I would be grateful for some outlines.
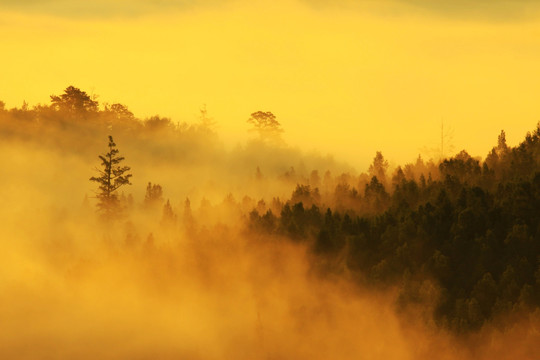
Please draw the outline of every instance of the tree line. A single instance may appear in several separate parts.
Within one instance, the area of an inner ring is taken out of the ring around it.
[[[500,134],[497,144],[483,162],[470,156],[464,151],[433,166],[421,166],[424,172],[415,174],[398,167],[390,178],[386,173],[388,166],[381,153],[377,153],[370,169],[371,178],[366,182],[358,182],[363,188],[351,187],[347,181],[339,182],[326,198],[321,196],[320,189],[309,184],[298,184],[291,197],[278,211],[270,209],[254,209],[249,215],[249,227],[254,234],[264,233],[278,235],[293,241],[307,243],[325,271],[350,275],[362,284],[375,287],[399,286],[400,290],[398,304],[404,308],[411,305],[428,306],[436,298],[435,306],[429,309],[437,324],[457,332],[477,331],[486,323],[495,323],[508,316],[520,316],[540,308],[540,124],[517,147],[507,147],[504,130]]]
[[[141,118],[137,117],[126,105],[119,103],[98,102],[98,97],[90,94],[74,86],[67,86],[60,95],[50,95],[50,103],[31,106],[24,102],[22,106],[8,109],[4,103],[0,100],[0,139],[12,141],[37,142],[40,146],[54,149],[69,150],[89,159],[95,155],[95,151],[100,148],[102,139],[111,134],[131,151],[138,152],[137,156],[142,157],[151,150],[154,160],[165,163],[176,161],[193,164],[213,161],[223,152],[222,145],[216,133],[216,122],[209,114],[205,105],[201,106],[193,122],[175,121],[168,117],[157,115]],[[246,117],[247,130],[254,133],[256,139],[270,144],[279,143],[282,129],[274,114],[270,112],[257,111]]]
[[[476,331],[487,323],[494,323],[507,316],[521,316],[540,308],[540,127],[537,126],[518,146],[507,146],[504,130],[499,136],[496,144],[483,161],[471,156],[465,151],[439,162],[418,160],[389,172],[389,166],[382,153],[377,152],[367,172],[358,175],[322,173],[317,169],[308,172],[290,167],[276,179],[291,185],[294,189],[289,199],[252,199],[247,195],[238,203],[231,194],[224,202],[231,213],[248,209],[245,219],[246,230],[261,241],[277,236],[288,241],[305,243],[311,251],[321,272],[349,276],[359,283],[376,288],[399,287],[398,305],[404,309],[413,306],[426,307],[439,326],[458,332]],[[197,125],[175,124],[170,119],[157,116],[139,120],[122,104],[104,104],[101,110],[97,99],[70,85],[61,95],[51,95],[51,104],[9,109],[0,102],[0,124],[4,138],[37,139],[70,150],[89,141],[102,143],[108,136],[106,151],[99,157],[100,163],[90,181],[96,183],[97,208],[105,219],[118,219],[129,202],[118,191],[133,181],[129,160],[121,156],[114,139],[139,139],[138,145],[152,137],[152,158],[165,158],[173,151],[175,159],[185,159],[192,153],[202,152],[212,144],[213,124],[205,108],[201,109],[200,121]],[[272,112],[257,111],[247,121],[260,140],[273,145],[280,145],[281,126]],[[144,204],[148,207],[163,206],[162,223],[174,224],[178,216],[168,200],[163,201],[163,190],[159,184],[148,183]],[[190,201],[185,199],[183,213],[184,223],[194,224]],[[254,181],[264,185],[268,179],[259,166],[252,170]]]
[[[351,178],[342,173],[333,192],[322,191],[316,186],[331,183],[331,175],[327,173],[322,183],[316,170],[305,184],[298,183],[289,200],[283,202],[277,197],[268,205],[261,199],[249,214],[246,225],[249,232],[264,239],[266,234],[308,244],[321,271],[348,275],[363,285],[381,288],[397,285],[400,289],[398,305],[404,308],[411,306],[427,306],[436,299],[434,307],[427,307],[438,325],[456,332],[478,331],[485,323],[495,323],[508,316],[521,316],[540,308],[540,126],[514,149],[506,145],[504,130],[499,137],[498,143],[483,162],[470,156],[464,151],[439,163],[437,167],[418,160],[415,166],[425,172],[413,172],[410,167],[398,167],[390,178],[387,174],[388,164],[379,151],[369,169],[370,179],[364,183],[366,177],[359,177],[363,192],[350,184]],[[102,167],[98,176],[89,179],[98,183],[98,208],[109,219],[120,212],[117,189],[130,183],[129,167],[119,165],[124,159],[119,156],[113,138],[109,137],[108,152],[100,157]],[[162,202],[162,189],[160,185],[148,183],[144,204]],[[168,200],[163,206],[163,221],[174,223],[177,217]],[[184,213],[184,217],[191,215],[187,198]],[[231,210],[236,204],[232,195],[228,200]]]

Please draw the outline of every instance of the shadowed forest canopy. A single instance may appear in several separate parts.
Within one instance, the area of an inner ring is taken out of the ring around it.
[[[250,215],[250,226],[260,231],[284,236],[294,241],[307,241],[316,255],[321,258],[327,271],[351,274],[360,283],[376,287],[401,284],[398,305],[405,307],[415,304],[431,304],[434,293],[424,293],[427,282],[434,285],[438,294],[432,314],[437,324],[459,333],[479,330],[487,322],[495,322],[511,313],[518,317],[524,313],[538,311],[540,303],[540,125],[518,146],[512,149],[505,144],[503,130],[497,143],[484,162],[473,158],[464,151],[439,163],[426,166],[420,160],[414,165],[421,171],[415,173],[411,164],[395,170],[391,185],[385,174],[388,165],[378,151],[369,170],[371,180],[357,183],[346,178],[338,181],[333,192],[320,196],[318,188],[299,184],[279,213],[254,211]]]
[[[84,297],[89,311],[104,305],[92,298],[93,291],[114,292],[118,286],[135,295],[126,311],[138,312],[149,301],[156,316],[169,317],[157,308],[173,308],[178,301],[189,301],[195,315],[206,305],[240,330],[216,347],[219,358],[238,345],[239,337],[250,343],[253,358],[258,358],[285,341],[279,334],[281,319],[300,344],[288,344],[283,354],[312,354],[310,335],[331,337],[335,325],[340,333],[356,333],[339,326],[362,319],[357,308],[349,308],[358,293],[383,294],[393,315],[405,323],[414,320],[437,334],[450,334],[452,339],[465,339],[526,331],[524,350],[533,354],[540,309],[540,123],[515,148],[506,144],[506,133],[502,130],[485,159],[473,157],[465,150],[439,161],[418,159],[394,168],[379,150],[368,169],[356,170],[329,157],[303,153],[286,145],[279,136],[284,131],[273,112],[254,111],[247,122],[256,137],[230,150],[223,145],[216,131],[218,124],[203,106],[198,123],[185,123],[157,115],[139,120],[125,104],[107,104],[71,85],[61,95],[52,95],[50,104],[8,109],[0,103],[0,136],[7,158],[6,188],[19,195],[6,197],[6,204],[18,210],[6,215],[15,224],[35,217],[35,230],[7,226],[2,235],[25,238],[12,244],[37,269],[52,269],[55,284],[59,293],[43,301],[54,303],[56,298]],[[228,303],[245,302],[249,305],[241,320],[230,320],[226,315],[234,306]],[[440,344],[434,340],[423,349],[410,350],[410,358],[427,358]],[[31,334],[16,340],[21,344],[46,327],[47,320],[33,325]],[[206,333],[221,320],[211,319],[195,331]],[[342,347],[341,340],[332,338],[326,354]],[[495,342],[479,352],[486,360]],[[31,301],[26,299],[16,311],[20,316]],[[113,280],[101,289],[101,277]],[[327,291],[348,283],[345,290]],[[15,297],[5,300],[8,305],[16,302]],[[288,295],[276,300],[275,292]],[[187,353],[200,354],[194,346]],[[222,338],[223,332],[209,335]],[[102,163],[96,168],[96,155]],[[123,307],[109,299],[119,310]]]

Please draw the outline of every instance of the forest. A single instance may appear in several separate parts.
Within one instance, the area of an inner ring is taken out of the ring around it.
[[[329,358],[342,350],[342,359],[358,350],[347,342],[367,308],[374,312],[373,325],[388,319],[377,303],[390,309],[400,337],[402,323],[412,321],[419,333],[438,334],[420,349],[401,344],[366,358],[432,358],[443,339],[459,343],[447,358],[535,358],[540,316],[540,122],[515,146],[508,146],[504,129],[484,159],[473,157],[463,150],[451,157],[425,160],[420,156],[413,162],[392,168],[382,153],[377,151],[369,168],[361,172],[331,157],[305,153],[286,144],[281,137],[283,130],[275,114],[257,109],[243,120],[253,139],[230,150],[219,140],[219,124],[203,106],[195,123],[179,123],[165,117],[137,118],[126,105],[102,103],[82,90],[70,85],[59,95],[50,95],[51,103],[9,109],[0,101],[0,136],[5,160],[3,171],[4,204],[2,214],[7,223],[1,234],[5,254],[0,257],[10,281],[0,283],[0,303],[14,309],[11,315],[0,314],[12,327],[1,332],[8,340],[0,341],[0,354],[25,354],[23,343],[37,340],[46,350],[44,332],[53,319],[46,316],[31,330],[21,328],[20,319],[41,306],[53,308],[51,317],[63,315],[62,304],[77,304],[63,322],[85,321],[76,309],[81,306],[91,313],[112,307],[122,313],[123,305],[112,297],[100,306],[95,294],[107,294],[120,286],[119,294],[143,298],[154,308],[160,304],[178,314],[172,304],[187,301],[193,314],[206,314],[201,303],[211,307],[208,323],[225,323],[213,336],[221,342],[213,355],[201,356],[200,347],[204,345],[187,334],[212,334],[203,320],[192,320],[196,329],[177,328],[170,324],[163,328],[183,334],[186,346],[172,350],[165,339],[148,340],[148,356],[196,358],[232,357],[241,337],[246,348],[244,358]],[[96,328],[116,323],[103,319],[72,338],[60,324],[57,338],[70,356],[127,357],[122,347],[106,356],[96,351],[77,351],[78,337],[96,336],[94,342],[105,341],[94,333]],[[137,315],[146,305],[129,298],[129,311],[118,322]],[[277,328],[300,333],[290,342],[277,334]],[[502,339],[512,336],[521,340],[510,353]],[[40,295],[40,306],[28,299],[52,285],[51,295]],[[314,338],[328,344],[322,348],[310,349]],[[112,338],[120,343],[123,332],[118,330]],[[236,329],[238,338],[226,335],[231,327]],[[491,345],[478,345],[484,337],[491,339]],[[238,302],[250,310],[236,309]],[[21,285],[37,281],[40,286]],[[370,344],[369,335],[360,345]]]

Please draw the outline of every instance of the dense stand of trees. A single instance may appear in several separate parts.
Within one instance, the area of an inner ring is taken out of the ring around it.
[[[103,139],[112,134],[117,141],[124,143],[123,152],[127,149],[141,157],[150,152],[155,156],[154,161],[167,162],[180,159],[186,162],[211,161],[217,151],[214,148],[219,146],[214,128],[214,124],[208,116],[206,109],[202,108],[198,121],[191,124],[184,122],[174,122],[169,118],[156,115],[142,119],[135,116],[126,105],[118,103],[99,103],[96,98],[73,86],[68,86],[61,95],[52,95],[50,104],[42,104],[31,107],[24,103],[22,107],[9,109],[0,101],[0,139],[38,142],[40,146],[55,149],[71,149],[76,153],[89,159],[94,157],[97,149],[101,149]]]
[[[429,309],[437,324],[457,332],[473,331],[511,315],[518,316],[540,308],[540,126],[515,147],[507,146],[504,131],[499,136],[497,144],[483,161],[472,157],[464,151],[440,162],[425,162],[419,157],[416,162],[396,169],[390,175],[388,163],[378,151],[367,173],[356,175],[345,173],[335,176],[329,171],[288,168],[279,175],[265,173],[257,166],[249,170],[257,187],[264,188],[273,180],[296,186],[289,200],[284,202],[278,197],[257,200],[246,195],[239,202],[230,193],[215,212],[245,219],[247,232],[264,240],[270,235],[308,244],[319,270],[350,277],[363,285],[381,288],[397,286],[400,290],[398,305],[403,308],[416,305]],[[213,122],[203,107],[199,125],[175,124],[169,119],[156,116],[140,121],[122,104],[105,104],[101,110],[97,100],[71,85],[59,96],[51,96],[51,104],[8,109],[0,102],[1,137],[9,140],[35,141],[41,145],[84,152],[88,144],[98,144],[90,149],[102,149],[105,137],[112,133],[132,145],[130,163],[137,156],[152,157],[151,165],[171,160],[189,162],[191,156],[199,162],[203,153],[205,162],[216,163],[217,152],[207,151],[214,142]],[[102,166],[91,180],[98,183],[98,208],[109,219],[116,219],[122,210],[128,218],[134,202],[132,195],[117,194],[116,190],[132,181],[129,167],[119,165],[122,161],[113,139],[109,136],[109,152],[101,156]],[[204,198],[195,217],[189,198],[182,199],[182,209],[177,210],[165,196],[161,185],[138,179],[148,184],[142,208],[147,212],[161,211],[161,226],[177,232],[181,227],[194,237],[206,228],[196,224],[207,222],[211,205]],[[260,111],[252,114],[248,121],[267,147],[260,148],[262,158],[272,161],[273,145],[278,146],[282,130],[273,113]],[[239,161],[247,164],[248,150]],[[132,243],[135,236],[131,232],[125,241]]]
[[[518,146],[510,149],[506,144],[504,131],[499,137],[499,142],[483,162],[473,158],[463,151],[454,157],[443,161],[436,167],[416,164],[423,172],[407,176],[401,167],[396,170],[390,184],[385,173],[387,165],[381,154],[377,154],[370,169],[371,179],[355,188],[345,181],[337,184],[334,191],[321,200],[319,189],[308,184],[300,184],[279,212],[263,209],[253,210],[248,219],[253,232],[278,234],[294,241],[306,241],[327,270],[350,274],[360,282],[373,286],[400,286],[399,306],[415,304],[427,306],[436,297],[433,315],[438,324],[458,332],[476,330],[487,322],[495,322],[509,315],[518,316],[540,307],[540,126]]]

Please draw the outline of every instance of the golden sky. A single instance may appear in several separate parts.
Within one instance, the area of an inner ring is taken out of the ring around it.
[[[201,104],[205,104],[227,143],[232,144],[249,138],[247,119],[254,110],[272,111],[285,129],[284,137],[288,144],[304,149],[333,154],[364,171],[378,149],[394,164],[413,161],[420,152],[439,146],[441,120],[453,134],[452,142],[456,151],[466,148],[471,154],[484,156],[495,143],[500,129],[505,129],[509,143],[514,146],[540,119],[540,37],[539,6],[533,0],[458,0],[454,1],[430,0],[371,1],[367,0],[182,1],[98,0],[91,2],[59,0],[0,0],[0,98],[8,107],[49,102],[49,95],[60,93],[70,84],[97,95],[101,102],[124,102],[139,118],[156,114],[171,117],[176,121],[195,121]]]

